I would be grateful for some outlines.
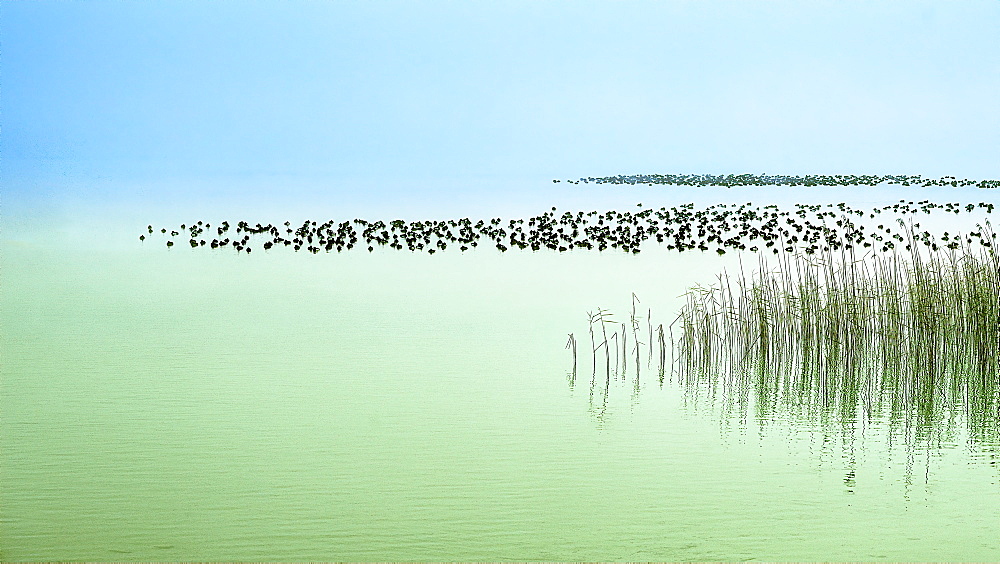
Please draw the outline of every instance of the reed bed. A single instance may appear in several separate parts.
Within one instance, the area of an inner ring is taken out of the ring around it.
[[[742,265],[736,274],[720,273],[711,285],[691,288],[676,319],[668,326],[653,324],[651,311],[646,310],[644,342],[634,293],[629,324],[618,323],[606,309],[590,314],[592,388],[607,397],[612,380],[630,375],[639,390],[640,347],[661,385],[667,377],[681,385],[689,398],[722,401],[726,410],[746,417],[751,407],[762,421],[785,416],[850,425],[863,420],[885,422],[911,444],[953,434],[957,420],[965,421],[970,442],[1000,450],[1000,256],[995,249],[992,225],[976,225],[981,237],[976,243],[937,247],[922,243],[911,227],[904,251],[860,255],[856,247],[818,253],[783,253],[772,259],[760,254],[754,268]],[[629,329],[634,347],[627,356],[623,344]]]
[[[998,445],[1000,400],[1000,259],[994,247],[964,244],[956,248],[930,248],[916,243],[910,235],[909,253],[874,254],[858,258],[853,249],[809,255],[794,253],[782,254],[775,261],[760,260],[754,273],[721,274],[713,286],[693,288],[673,325],[680,335],[673,345],[674,359],[673,374],[687,387],[738,396],[752,390],[758,412],[771,413],[787,405],[805,415],[834,414],[842,421],[883,417],[924,433],[941,428],[944,421],[963,411],[973,440]],[[992,240],[992,229],[988,222],[981,230]]]

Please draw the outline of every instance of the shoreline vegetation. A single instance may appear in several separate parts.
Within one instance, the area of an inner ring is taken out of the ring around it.
[[[725,411],[743,419],[752,414],[770,421],[781,415],[840,426],[877,420],[888,421],[889,429],[902,435],[910,447],[940,443],[941,436],[952,436],[958,423],[964,421],[971,445],[994,450],[1000,447],[1000,255],[995,248],[962,243],[956,248],[923,249],[912,237],[907,252],[858,256],[852,248],[815,254],[789,253],[770,258],[761,254],[755,272],[721,273],[712,285],[691,287],[676,319],[668,327],[670,346],[663,342],[664,325],[660,324],[655,339],[652,321],[637,322],[633,294],[632,325],[634,394],[639,392],[640,346],[645,340],[646,366],[655,368],[661,387],[666,377],[682,386],[689,397],[721,402]],[[628,324],[614,322],[609,311],[589,312],[591,348],[591,392],[607,397],[611,381],[628,373],[625,351],[616,348],[629,337]],[[570,334],[574,347],[571,388],[577,381],[576,338]],[[992,226],[980,227],[991,240]],[[607,338],[609,328],[622,337]]]

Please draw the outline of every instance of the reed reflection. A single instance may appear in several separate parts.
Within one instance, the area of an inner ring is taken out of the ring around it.
[[[655,376],[659,384],[663,384],[667,366],[667,348],[662,323],[654,330],[652,323],[651,310],[641,311],[639,298],[633,293],[628,322],[618,322],[610,311],[602,308],[587,313],[589,342],[589,353],[584,346],[584,356],[589,356],[590,374],[588,394],[588,409],[601,424],[608,417],[609,403],[615,382],[629,382],[631,386],[631,401],[637,401],[641,386],[640,376],[646,371]],[[580,365],[577,340],[574,333],[569,333],[565,348],[572,351],[571,367],[566,375],[571,391],[577,388]]]

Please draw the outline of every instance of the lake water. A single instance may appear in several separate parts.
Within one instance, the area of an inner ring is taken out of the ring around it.
[[[576,382],[570,385],[571,354],[563,348],[570,331],[586,349],[587,312],[603,306],[625,320],[633,291],[657,323],[670,324],[686,288],[737,266],[740,256],[647,249],[637,256],[616,252],[448,252],[431,255],[386,251],[312,255],[278,250],[250,255],[138,243],[148,218],[116,219],[111,244],[74,244],[95,234],[79,226],[64,232],[57,243],[7,233],[2,253],[2,378],[0,382],[0,560],[1000,560],[1000,445],[973,441],[960,421],[942,431],[904,437],[890,421],[843,421],[743,408],[689,389],[643,364],[639,378],[593,378],[588,357],[581,352]],[[935,201],[999,201],[990,190],[911,193]],[[719,191],[718,201],[772,203],[765,198]],[[897,201],[899,192],[887,190],[854,205]],[[837,202],[836,195],[812,193],[807,201]]]

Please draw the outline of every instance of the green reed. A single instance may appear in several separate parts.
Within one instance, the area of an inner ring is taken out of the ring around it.
[[[569,332],[567,341],[565,348],[572,351],[572,368],[568,378],[571,387],[575,385],[577,374],[577,342],[574,334]]]
[[[673,374],[692,389],[723,389],[734,395],[754,391],[758,411],[771,412],[783,403],[811,413],[837,413],[844,420],[885,415],[910,429],[933,429],[957,410],[964,410],[973,438],[998,437],[1000,394],[1000,257],[990,242],[996,239],[989,223],[979,227],[984,243],[934,248],[918,241],[910,230],[908,251],[857,256],[852,248],[813,254],[785,253],[770,262],[761,257],[756,268],[733,275],[722,273],[711,287],[694,287],[685,295],[685,303],[674,324],[680,335],[673,343]]]

